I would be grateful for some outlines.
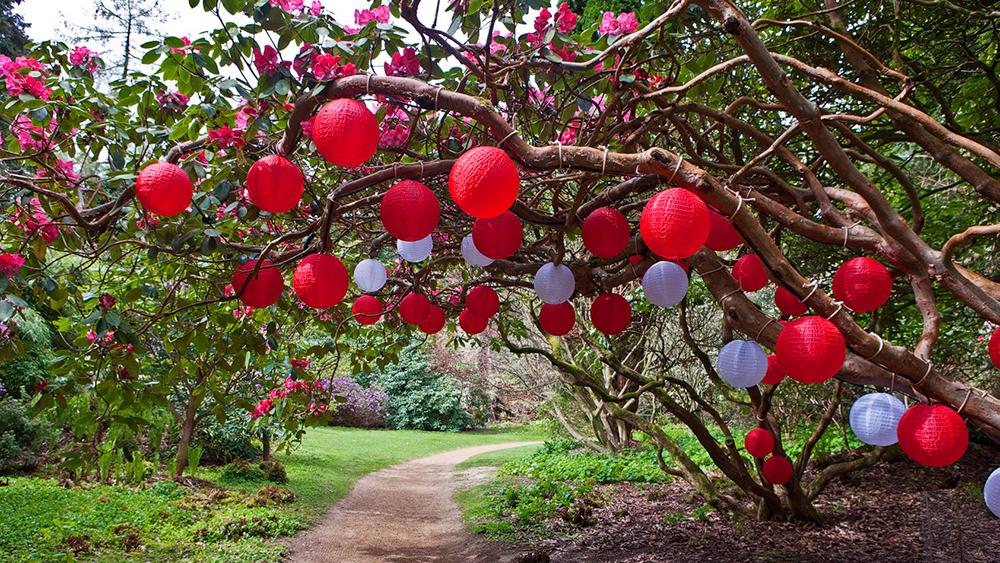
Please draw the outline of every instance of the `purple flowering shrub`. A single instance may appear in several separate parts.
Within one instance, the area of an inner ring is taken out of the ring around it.
[[[329,386],[331,397],[331,403],[336,403],[336,408],[331,418],[331,425],[364,428],[380,428],[385,426],[385,420],[388,402],[388,395],[378,386],[373,384],[369,387],[364,387],[350,377],[340,377],[322,381]]]

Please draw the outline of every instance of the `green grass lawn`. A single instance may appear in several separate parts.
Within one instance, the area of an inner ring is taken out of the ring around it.
[[[498,467],[508,462],[525,458],[536,452],[541,447],[541,443],[536,445],[522,446],[476,455],[456,465],[456,471],[463,471],[471,468],[480,467]]]

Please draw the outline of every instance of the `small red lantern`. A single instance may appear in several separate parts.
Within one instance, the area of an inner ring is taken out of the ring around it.
[[[747,254],[738,259],[732,268],[732,274],[739,284],[741,289],[746,292],[754,292],[760,290],[768,284],[769,280],[767,272],[761,259],[755,254]]]
[[[425,320],[430,311],[431,304],[427,297],[420,293],[412,292],[406,295],[400,302],[398,308],[400,316],[404,322],[413,325],[418,325]]]
[[[836,272],[833,279],[833,293],[835,298],[841,301],[853,311],[861,313],[872,311],[882,306],[889,298],[892,287],[892,279],[886,267],[878,261],[867,257],[858,257],[845,262]]]
[[[434,193],[424,184],[411,180],[403,180],[390,188],[382,198],[380,210],[381,220],[387,232],[394,238],[409,242],[419,241],[432,233],[438,226],[440,215],[440,205]]]
[[[582,223],[582,237],[585,247],[594,255],[600,258],[610,259],[624,252],[629,240],[630,230],[627,218],[618,210],[606,206],[593,211]]]
[[[484,332],[488,324],[488,319],[473,312],[468,309],[464,309],[459,315],[459,324],[463,330],[470,335],[474,335]]]
[[[304,191],[304,182],[302,174],[298,167],[288,159],[277,155],[269,155],[259,160],[252,165],[248,173],[246,183],[250,200],[261,210],[276,214],[288,212],[297,206]]]
[[[346,294],[349,282],[346,269],[338,258],[329,254],[312,254],[300,261],[293,274],[293,287],[299,299],[309,307],[320,309],[325,309],[333,306],[340,302]]]
[[[563,336],[569,333],[572,329],[575,323],[576,318],[574,309],[568,301],[558,304],[544,304],[541,309],[539,315],[539,322],[543,330],[548,334],[554,336]]]
[[[787,323],[779,334],[775,350],[778,361],[785,374],[801,383],[810,384],[823,382],[834,376],[842,366],[846,356],[846,344],[843,336],[837,327],[829,320],[816,316],[807,316]]]
[[[162,162],[152,164],[143,169],[138,175],[135,188],[136,196],[142,206],[152,214],[167,217],[178,215],[190,205],[194,190],[189,176],[176,164]]]
[[[279,270],[269,260],[262,260],[259,271],[251,278],[257,264],[258,260],[249,260],[237,268],[232,277],[231,283],[233,291],[241,302],[255,308],[264,308],[274,304],[279,300],[284,288],[284,281]]]
[[[426,334],[434,334],[440,331],[444,326],[446,322],[446,317],[442,308],[432,303],[429,308],[428,313],[424,320],[419,325],[419,329]]]
[[[312,121],[311,137],[322,157],[334,165],[350,168],[358,167],[372,157],[377,150],[380,133],[377,119],[364,103],[354,99],[340,98],[331,101],[321,108]]]
[[[794,473],[794,469],[791,463],[785,456],[775,455],[768,459],[763,463],[762,472],[765,479],[769,482],[776,485],[784,484],[790,481]]]
[[[709,209],[710,230],[705,246],[712,250],[719,252],[731,250],[744,242],[741,235],[735,228],[730,221],[714,210]]]
[[[381,317],[383,311],[381,302],[375,297],[371,295],[365,294],[358,297],[352,305],[352,313],[356,321],[362,325],[371,325],[376,323]]]
[[[931,405],[917,404],[907,410],[899,421],[897,428],[897,435],[901,449],[910,459],[922,465],[933,467],[943,467],[957,462],[967,450],[969,439],[968,429],[965,422],[957,412],[944,405]]]
[[[514,163],[503,149],[495,147],[476,147],[467,151],[456,160],[449,175],[449,190],[452,198],[458,207],[468,215],[479,218],[490,218],[498,216],[512,206],[518,195],[520,183],[519,174]]]
[[[689,257],[704,245],[710,230],[710,221],[707,207],[696,195],[682,188],[672,188],[660,192],[651,198],[644,207],[640,220],[640,231],[643,242],[656,254],[665,259],[680,259]]]
[[[591,321],[594,327],[608,335],[617,335],[624,331],[629,325],[631,321],[631,307],[623,296],[612,293],[605,293],[596,298],[592,304],[590,312]]]
[[[761,428],[755,428],[745,435],[744,446],[746,451],[754,458],[763,458],[770,454],[774,450],[775,442],[773,435],[765,429]]]
[[[769,354],[767,358],[768,360],[768,367],[763,380],[762,383],[770,385],[776,385],[782,382],[785,378],[785,374],[780,365],[775,354]]]
[[[988,347],[989,356],[994,366],[998,369],[1000,369],[1000,327],[991,336]]]
[[[793,316],[799,316],[804,314],[809,311],[807,305],[800,300],[795,294],[779,285],[776,290],[774,300],[777,307],[784,315]]]
[[[523,238],[523,226],[515,214],[509,211],[504,211],[498,216],[491,218],[480,218],[473,223],[472,236],[475,247],[482,255],[495,260],[507,259],[520,248]]]
[[[500,303],[498,295],[491,287],[484,285],[479,285],[470,289],[466,296],[466,308],[478,315],[487,319],[492,317],[498,312]]]

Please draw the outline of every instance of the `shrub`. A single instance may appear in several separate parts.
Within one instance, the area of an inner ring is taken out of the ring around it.
[[[263,473],[266,480],[277,483],[287,483],[288,481],[287,474],[284,466],[280,462],[273,460],[260,462],[259,467]]]
[[[462,393],[452,381],[440,374],[432,371],[424,355],[412,345],[404,349],[399,363],[388,366],[382,372],[374,374],[375,379],[389,397],[387,417],[387,424],[393,428],[444,431],[459,431],[468,427],[472,420],[462,403]]]
[[[24,404],[14,399],[7,397],[0,400],[0,474],[6,474],[31,470],[37,465],[40,459],[40,452],[47,441],[49,433],[48,425],[43,420],[32,418]]]
[[[385,426],[387,410],[389,399],[385,392],[376,384],[365,387],[350,377],[341,377],[324,381],[333,396],[337,398],[337,407],[330,420],[330,425],[363,428],[381,428]]]
[[[254,437],[248,428],[246,413],[238,409],[231,409],[226,412],[225,420],[221,422],[214,416],[208,416],[199,424],[194,441],[203,448],[201,462],[209,464],[219,464],[231,462],[235,460],[250,460],[258,458],[261,453],[258,447],[254,443]]]
[[[670,478],[659,468],[655,450],[647,447],[628,450],[614,454],[604,454],[575,449],[579,444],[570,440],[559,440],[547,443],[534,454],[526,458],[514,460],[504,465],[502,471],[508,474],[525,476],[541,480],[607,483],[628,481],[649,483],[666,481]]]
[[[286,488],[273,485],[268,485],[256,491],[247,499],[246,504],[251,507],[258,507],[278,505],[295,501],[295,494],[290,490]]]
[[[23,341],[24,347],[23,352],[7,362],[0,363],[0,395],[5,393],[16,398],[24,398],[32,395],[35,385],[48,378],[47,368],[53,356],[51,346],[51,333],[47,321],[33,309],[27,308],[22,311],[22,319],[17,326],[17,330]]]
[[[220,474],[220,480],[231,482],[238,481],[261,481],[265,480],[265,472],[257,465],[249,463],[243,460],[238,460],[222,467]]]

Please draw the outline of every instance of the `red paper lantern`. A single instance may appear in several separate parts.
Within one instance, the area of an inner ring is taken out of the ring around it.
[[[463,330],[470,335],[475,335],[483,332],[487,327],[488,323],[488,319],[473,312],[468,309],[464,309],[459,315],[459,324]]]
[[[785,374],[801,383],[810,384],[823,382],[835,375],[842,366],[846,356],[846,344],[843,336],[834,324],[828,320],[817,316],[807,316],[787,323],[779,334],[775,350],[778,361]]]
[[[754,292],[760,290],[768,284],[769,280],[767,272],[761,259],[756,254],[747,254],[738,259],[732,268],[732,274],[739,284],[741,289],[746,292]]]
[[[237,268],[232,277],[231,283],[233,291],[243,303],[255,308],[264,308],[274,304],[279,300],[284,287],[284,281],[279,270],[270,261],[262,260],[260,270],[251,278],[258,260],[249,260]]]
[[[491,287],[484,285],[479,285],[470,289],[466,296],[466,308],[478,315],[487,319],[492,317],[498,312],[500,303],[498,295]]]
[[[696,195],[682,188],[672,188],[660,192],[651,198],[644,207],[640,221],[640,232],[643,241],[654,253],[665,259],[677,259],[686,258],[692,255],[705,244],[710,230],[710,221],[707,207]]]
[[[316,114],[312,121],[311,137],[322,157],[334,165],[350,168],[358,167],[372,157],[377,150],[380,133],[377,119],[363,102],[353,99],[341,98],[330,101]]]
[[[714,210],[709,209],[710,232],[704,246],[718,252],[730,250],[738,246],[744,242],[741,235],[735,228],[730,221]]]
[[[246,183],[250,199],[259,209],[272,213],[282,213],[287,212],[296,207],[301,199],[304,189],[304,182],[302,174],[298,167],[288,159],[277,155],[269,155],[259,160],[252,165],[248,173]]]
[[[770,454],[774,450],[775,442],[773,435],[765,429],[761,428],[755,428],[745,435],[744,446],[746,451],[754,458],[763,458]]]
[[[193,196],[194,188],[189,176],[177,165],[170,163],[154,163],[140,171],[136,183],[136,196],[142,206],[152,214],[167,217],[174,216],[184,211],[190,204]]]
[[[430,311],[431,304],[427,297],[420,293],[410,292],[400,302],[398,308],[400,316],[404,322],[413,325],[418,325],[425,320]]]
[[[790,481],[794,473],[794,469],[790,461],[784,456],[775,455],[766,460],[763,464],[762,471],[764,478],[769,482],[776,485],[784,484]]]
[[[630,229],[626,217],[618,210],[606,206],[593,211],[582,223],[582,238],[585,246],[594,256],[607,259],[615,257],[624,251],[629,241]]]
[[[481,218],[476,220],[473,225],[472,232],[473,243],[478,251],[486,257],[496,260],[506,259],[515,253],[521,246],[523,234],[522,224],[515,214],[509,211],[504,211],[498,216],[491,218]]]
[[[496,217],[511,207],[516,200],[519,190],[519,174],[514,163],[504,151],[496,147],[476,147],[467,151],[456,160],[449,175],[449,190],[452,198],[458,207],[468,215],[479,218],[487,218]]]
[[[836,272],[833,279],[833,293],[835,298],[841,301],[853,311],[861,313],[872,311],[882,306],[889,298],[892,287],[892,278],[885,266],[878,261],[867,257],[858,257],[845,262]]]
[[[346,294],[349,285],[347,270],[338,258],[329,254],[312,254],[300,261],[293,274],[293,287],[299,299],[309,307],[320,309],[325,309],[333,306],[340,302]]]
[[[380,210],[381,220],[387,232],[394,238],[409,242],[419,241],[432,233],[438,225],[440,216],[440,205],[434,193],[424,184],[411,180],[403,180],[390,188],[382,198]]]
[[[799,316],[804,314],[809,311],[807,305],[800,300],[795,294],[781,286],[778,286],[775,293],[774,300],[777,307],[784,315],[793,316]]]
[[[991,336],[988,347],[989,356],[994,366],[998,369],[1000,369],[1000,327]]]
[[[907,410],[899,421],[897,428],[897,435],[901,449],[910,459],[922,465],[933,467],[941,467],[953,464],[961,458],[967,450],[969,439],[968,429],[965,422],[956,411],[944,405],[931,405],[917,404]]]
[[[539,322],[543,330],[548,334],[554,336],[563,336],[569,333],[572,329],[575,323],[576,318],[574,309],[568,301],[558,304],[544,304],[541,309],[539,315]]]
[[[620,334],[628,327],[631,321],[631,307],[625,298],[620,295],[612,293],[605,293],[596,298],[592,304],[590,312],[591,321],[594,327],[608,335]]]
[[[763,380],[762,383],[770,385],[776,385],[782,382],[785,378],[785,374],[779,363],[775,354],[771,354],[767,356],[768,362],[768,367]]]
[[[419,325],[419,329],[426,334],[434,334],[440,331],[444,326],[446,322],[446,317],[442,308],[436,305],[431,304],[429,308],[428,313],[424,320]]]
[[[383,311],[381,303],[375,296],[365,294],[358,297],[352,305],[352,313],[356,321],[362,325],[371,325],[376,323],[381,317]]]

